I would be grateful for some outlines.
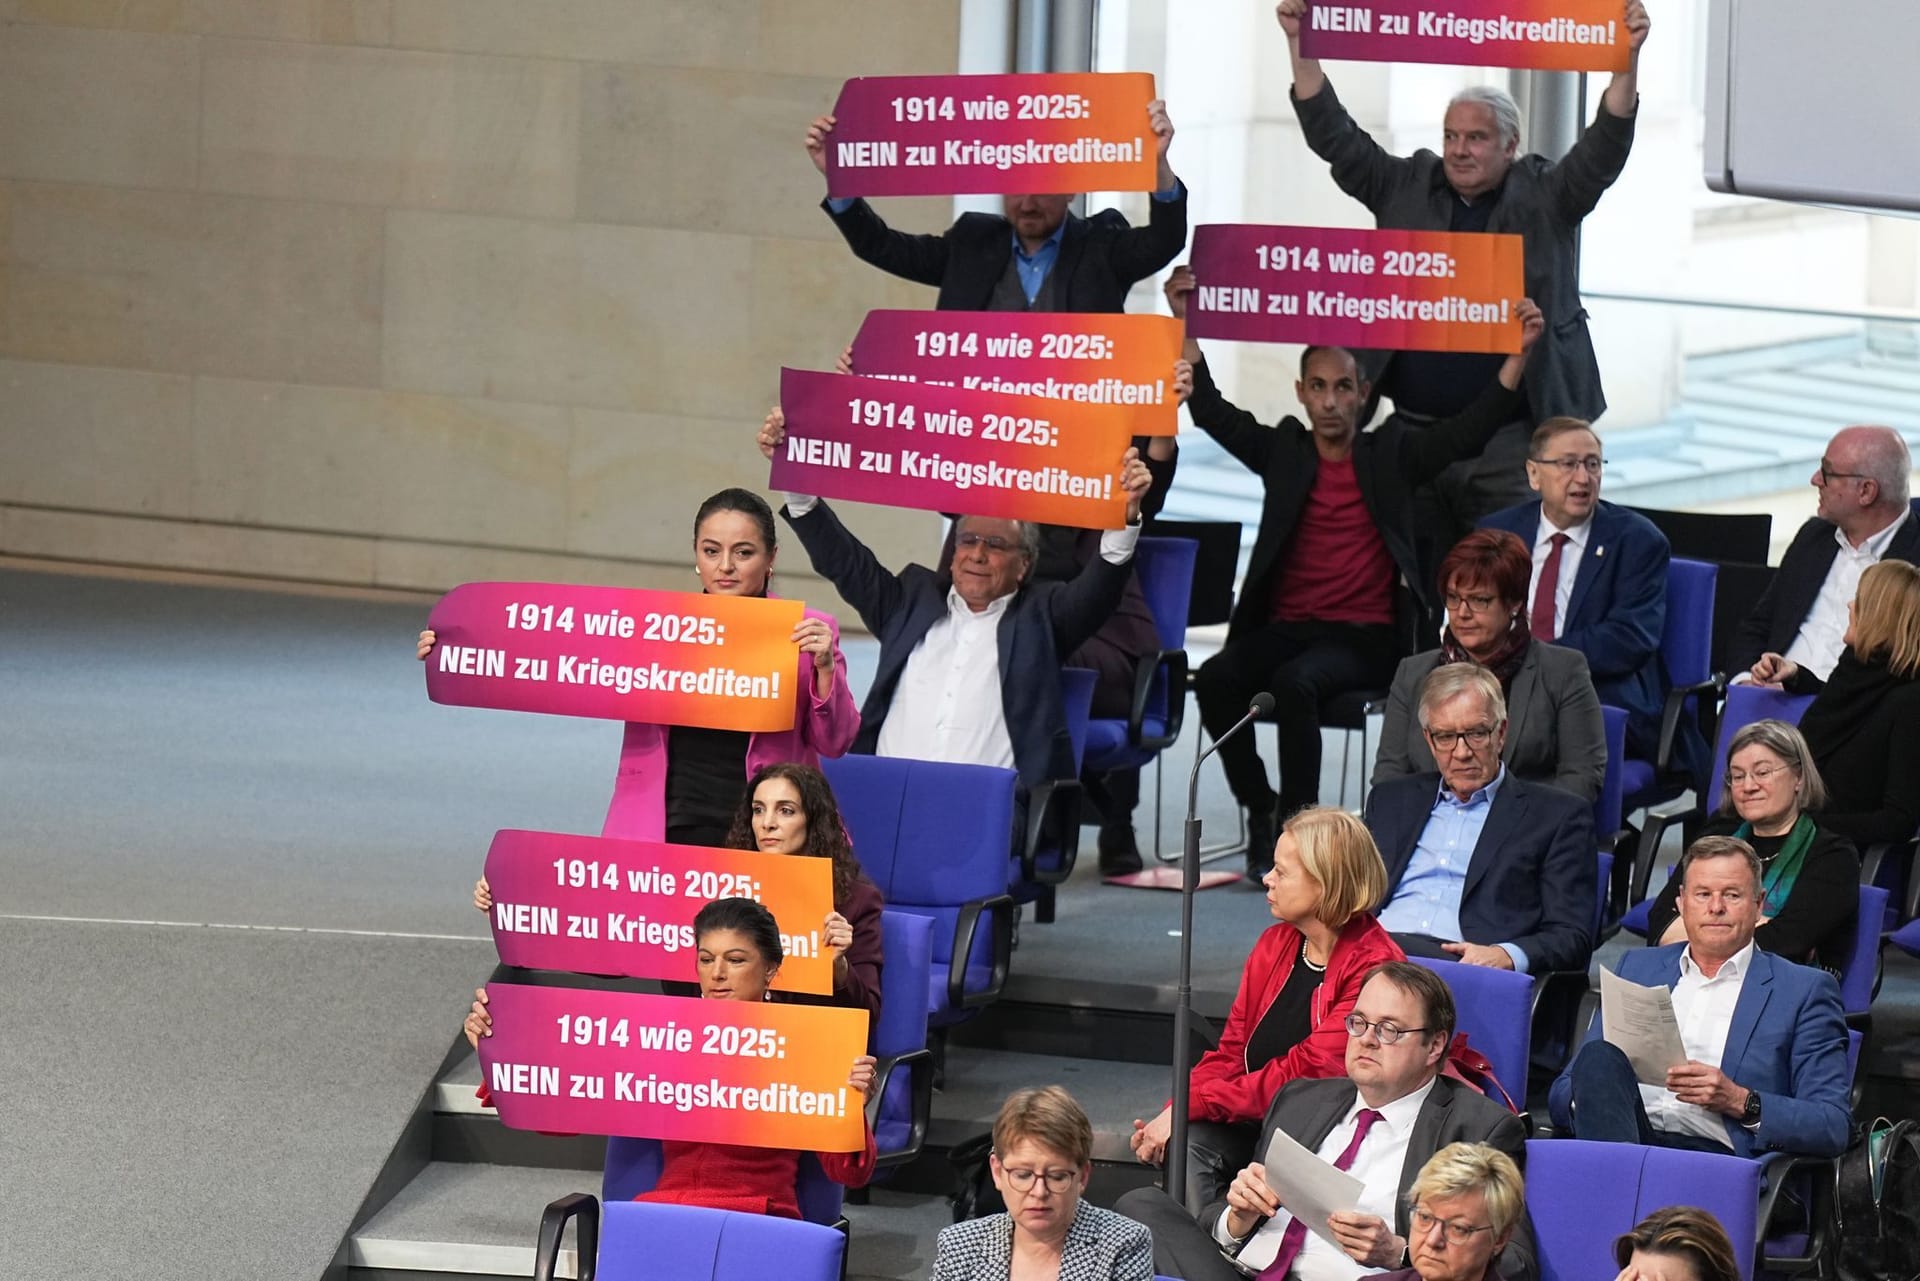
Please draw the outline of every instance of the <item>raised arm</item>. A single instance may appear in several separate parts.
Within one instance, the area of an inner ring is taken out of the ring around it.
[[[1550,196],[1566,221],[1576,222],[1585,217],[1624,169],[1633,140],[1637,110],[1637,69],[1640,52],[1651,26],[1642,0],[1630,0],[1625,18],[1630,42],[1629,69],[1615,74],[1602,95],[1595,118],[1568,152],[1548,171],[1545,181]]]
[[[1264,476],[1277,430],[1260,423],[1254,416],[1227,401],[1214,383],[1197,342],[1189,337],[1183,343],[1183,359],[1191,365],[1192,390],[1186,402],[1192,421],[1256,475]],[[1163,288],[1174,318],[1185,321],[1190,297],[1197,283],[1191,268],[1184,265],[1175,269]]]
[[[944,236],[902,233],[892,230],[864,199],[827,199],[821,203],[857,257],[887,272],[934,288],[940,284],[948,262],[949,243]],[[803,143],[810,159],[824,178],[826,171],[826,154],[836,122],[832,115],[822,115],[810,123]]]
[[[1401,466],[1409,481],[1416,486],[1427,483],[1450,463],[1479,456],[1501,427],[1518,419],[1525,410],[1525,397],[1518,391],[1530,353],[1544,330],[1544,317],[1531,299],[1520,299],[1514,309],[1522,324],[1521,352],[1508,355],[1488,388],[1466,410],[1426,431],[1400,435]]]
[[[1057,654],[1063,659],[1105,625],[1119,605],[1131,572],[1131,562],[1138,537],[1142,503],[1153,478],[1135,448],[1129,447],[1122,459],[1119,475],[1120,486],[1127,497],[1126,528],[1102,532],[1099,550],[1075,576],[1049,594],[1047,603]]]
[[[1175,132],[1161,99],[1149,104],[1149,126],[1158,146],[1158,189],[1149,201],[1149,220],[1146,226],[1124,230],[1114,244],[1111,259],[1115,275],[1128,282],[1141,280],[1163,269],[1186,246],[1188,231],[1188,192],[1170,167],[1167,155]]]
[[[897,576],[888,571],[821,500],[791,494],[781,510],[790,527],[795,530],[814,567],[860,615],[870,631],[880,635],[888,621],[897,615],[905,594]],[[756,440],[763,455],[770,459],[785,437],[784,414],[777,406],[767,416]]]
[[[1278,9],[1281,27],[1287,35],[1294,76],[1291,98],[1308,147],[1329,166],[1335,183],[1347,194],[1376,213],[1389,194],[1402,185],[1412,172],[1412,161],[1391,155],[1352,119],[1327,80],[1318,61],[1300,57],[1298,46],[1299,25],[1307,0],[1283,0]]]

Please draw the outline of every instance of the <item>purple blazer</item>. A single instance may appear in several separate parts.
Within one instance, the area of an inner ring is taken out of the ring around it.
[[[833,685],[826,699],[818,698],[812,658],[803,652],[799,658],[795,724],[791,730],[751,734],[742,783],[764,765],[791,762],[817,766],[821,756],[839,757],[849,749],[858,731],[861,719],[848,685],[845,659],[839,648],[837,622],[826,613],[807,608],[805,616],[826,621],[833,634]],[[667,727],[653,723],[627,722],[616,780],[601,835],[613,838],[660,841],[665,837],[665,785],[667,769]]]

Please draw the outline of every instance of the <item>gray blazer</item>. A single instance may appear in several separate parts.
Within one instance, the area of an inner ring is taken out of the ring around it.
[[[1514,776],[1558,787],[1590,803],[1598,797],[1604,777],[1607,757],[1603,717],[1586,658],[1579,651],[1536,640],[1531,644],[1508,697],[1508,728],[1502,759]],[[1396,671],[1384,719],[1381,743],[1372,780],[1375,785],[1390,779],[1431,772],[1437,767],[1418,720],[1419,687],[1439,663],[1439,649],[1404,658]]]
[[[1409,1211],[1405,1195],[1424,1164],[1441,1148],[1453,1142],[1485,1143],[1504,1152],[1524,1169],[1526,1132],[1518,1116],[1467,1086],[1442,1075],[1418,1113],[1400,1175],[1394,1234],[1407,1237]],[[1270,1108],[1255,1151],[1264,1154],[1277,1127],[1311,1151],[1317,1149],[1356,1101],[1357,1087],[1344,1077],[1296,1080],[1281,1089]],[[1505,1281],[1532,1281],[1540,1275],[1530,1218],[1524,1214],[1507,1246],[1494,1262]],[[1222,1198],[1209,1205],[1200,1216],[1201,1227],[1211,1236],[1228,1203]]]
[[[1090,1205],[1083,1200],[1078,1205],[1063,1246],[1059,1274],[1060,1281],[1151,1281],[1154,1275],[1152,1241],[1148,1227],[1120,1214]],[[931,1281],[1003,1281],[1011,1275],[1012,1225],[1009,1215],[1004,1213],[954,1224],[939,1233]]]

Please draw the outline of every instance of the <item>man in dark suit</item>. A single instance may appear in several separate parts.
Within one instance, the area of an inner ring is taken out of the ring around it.
[[[1599,439],[1585,420],[1565,416],[1546,419],[1532,434],[1526,467],[1528,483],[1540,498],[1485,516],[1481,525],[1513,533],[1529,546],[1533,562],[1528,604],[1532,636],[1582,652],[1601,702],[1628,711],[1628,743],[1637,756],[1651,760],[1656,750],[1668,682],[1659,656],[1666,622],[1666,576],[1671,554],[1668,538],[1644,516],[1601,500],[1603,458]]]
[[[1837,662],[1860,575],[1868,565],[1890,558],[1920,564],[1920,525],[1909,505],[1910,455],[1903,437],[1890,427],[1852,425],[1833,436],[1811,481],[1819,494],[1817,512],[1795,535],[1770,586],[1736,630],[1728,660],[1729,672],[1746,672],[1769,653],[1780,655],[1825,680]]]
[[[1556,1129],[1577,1138],[1659,1145],[1752,1157],[1777,1150],[1827,1157],[1839,1156],[1848,1142],[1850,1110],[1846,1025],[1836,983],[1826,972],[1782,959],[1752,945],[1762,905],[1760,865],[1752,847],[1731,837],[1703,837],[1687,849],[1677,870],[1686,942],[1626,952],[1617,970],[1622,979],[1670,989],[1687,1062],[1666,1069],[1662,1085],[1642,1084],[1623,1050],[1603,1039],[1601,1018],[1596,1014],[1584,1045],[1551,1088],[1550,1109]]]
[[[882,645],[853,752],[1010,767],[1017,770],[1024,793],[1042,782],[1073,777],[1071,746],[1060,696],[1061,659],[1095,631],[1116,607],[1127,582],[1149,471],[1130,448],[1119,475],[1128,499],[1126,528],[1104,533],[1099,552],[1071,582],[1032,583],[1029,578],[1038,550],[1038,526],[1014,520],[963,516],[958,521],[951,569],[940,574],[916,564],[893,574],[818,499],[790,494],[782,511],[820,574],[832,583]],[[785,436],[783,414],[775,408],[758,435],[760,450],[770,458]]]
[[[1364,817],[1388,868],[1389,898],[1377,917],[1410,955],[1441,957],[1521,972],[1586,971],[1592,949],[1598,878],[1591,806],[1566,792],[1511,776],[1500,761],[1506,726],[1505,705],[1497,678],[1477,665],[1461,663],[1436,668],[1421,690],[1420,719],[1440,772],[1384,781],[1370,792]]]
[[[1312,424],[1288,417],[1272,428],[1226,400],[1213,381],[1198,343],[1189,336],[1183,353],[1195,372],[1188,406],[1193,422],[1264,482],[1262,520],[1223,648],[1197,670],[1196,699],[1207,731],[1217,737],[1237,722],[1256,693],[1266,690],[1275,697],[1280,762],[1278,791],[1269,783],[1251,734],[1236,735],[1218,751],[1232,794],[1247,813],[1246,875],[1257,882],[1271,865],[1277,825],[1299,809],[1317,802],[1320,777],[1320,706],[1337,693],[1389,685],[1401,653],[1397,582],[1403,578],[1423,605],[1431,603],[1430,577],[1420,574],[1412,525],[1412,492],[1451,461],[1472,456],[1522,407],[1518,389],[1531,352],[1544,331],[1544,319],[1530,301],[1521,299],[1522,351],[1505,357],[1474,403],[1458,417],[1419,433],[1389,423],[1375,432],[1359,431],[1368,389],[1353,352],[1337,347],[1307,347],[1294,391]],[[1175,271],[1165,288],[1174,316],[1183,317],[1196,277],[1184,266]]]
[[[1380,964],[1368,975],[1349,1019],[1345,1077],[1292,1081],[1273,1098],[1256,1151],[1264,1157],[1277,1130],[1359,1180],[1364,1187],[1357,1209],[1336,1212],[1329,1223],[1338,1244],[1309,1232],[1287,1212],[1284,1181],[1258,1161],[1239,1173],[1225,1198],[1205,1208],[1197,1222],[1160,1188],[1139,1189],[1120,1198],[1115,1210],[1147,1225],[1154,1236],[1156,1268],[1163,1274],[1193,1281],[1233,1281],[1284,1264],[1289,1275],[1309,1281],[1407,1266],[1410,1222],[1407,1191],[1432,1156],[1450,1143],[1484,1143],[1508,1155],[1517,1164],[1524,1160],[1525,1131],[1518,1117],[1461,1082],[1440,1075],[1455,1023],[1454,999],[1434,972],[1407,961]],[[1511,1281],[1530,1281],[1539,1273],[1531,1226],[1522,1215],[1498,1261],[1498,1273]]]

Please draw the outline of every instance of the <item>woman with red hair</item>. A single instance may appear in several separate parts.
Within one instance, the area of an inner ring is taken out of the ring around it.
[[[1436,765],[1416,715],[1420,686],[1437,666],[1465,661],[1486,668],[1499,679],[1509,708],[1502,760],[1514,776],[1559,787],[1591,802],[1598,796],[1605,773],[1606,749],[1603,718],[1586,659],[1579,651],[1532,639],[1526,612],[1533,561],[1523,540],[1507,531],[1477,530],[1459,541],[1441,562],[1437,578],[1447,617],[1440,647],[1402,660],[1393,681],[1373,781],[1431,772]]]

